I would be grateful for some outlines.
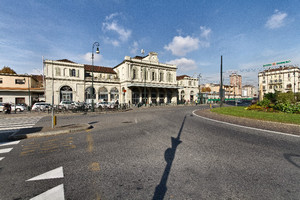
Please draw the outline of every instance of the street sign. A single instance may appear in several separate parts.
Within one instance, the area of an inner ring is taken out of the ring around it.
[[[292,61],[289,60],[285,61],[275,62],[263,65],[263,67],[268,67],[273,66],[286,64],[291,62]]]

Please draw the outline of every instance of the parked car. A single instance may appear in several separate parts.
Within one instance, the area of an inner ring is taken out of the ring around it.
[[[75,102],[73,101],[61,101],[59,104],[59,105],[61,108],[72,109],[75,107]]]
[[[15,112],[22,112],[27,109],[26,108],[26,107],[19,105],[11,104],[11,111],[13,112],[17,111]]]
[[[96,106],[97,108],[102,107],[100,108],[105,108],[109,107],[110,104],[107,102],[97,102]]]
[[[46,110],[51,108],[51,104],[43,102],[37,102],[32,106],[32,110]]]
[[[4,108],[4,103],[0,102],[0,112],[3,112]]]
[[[0,111],[5,113],[6,114],[10,114],[11,112],[11,105],[8,103],[0,103]]]

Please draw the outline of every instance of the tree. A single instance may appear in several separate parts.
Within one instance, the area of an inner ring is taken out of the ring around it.
[[[5,66],[0,70],[0,73],[14,74],[17,74],[14,70],[9,67]]]
[[[202,89],[201,87],[201,92],[211,92],[211,88],[209,87],[203,87]]]

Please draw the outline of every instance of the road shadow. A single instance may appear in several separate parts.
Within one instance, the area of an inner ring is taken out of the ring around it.
[[[186,118],[186,116],[185,116],[182,123],[181,127],[176,138],[172,137],[171,138],[171,144],[172,144],[171,148],[166,149],[164,156],[164,158],[167,163],[163,174],[160,181],[159,185],[156,186],[155,192],[153,197],[152,200],[163,200],[165,196],[167,189],[167,183],[168,179],[171,169],[173,161],[175,157],[176,150],[178,146],[182,141],[180,139],[181,133],[183,129]]]
[[[299,154],[295,154],[285,153],[283,155],[286,160],[298,168],[300,168],[300,156]],[[298,163],[293,160],[293,158],[299,158],[299,162]]]
[[[9,135],[7,139],[9,140],[13,140],[26,139],[26,134],[30,134],[39,132],[44,128],[42,127],[33,127],[29,128],[23,128],[18,130],[14,133]],[[22,137],[20,136],[21,134],[22,136]]]

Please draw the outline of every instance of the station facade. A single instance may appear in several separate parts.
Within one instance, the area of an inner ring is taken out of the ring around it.
[[[46,102],[52,102],[52,95],[54,99],[54,104],[59,104],[59,102],[64,100],[84,102],[92,103],[92,99],[96,102],[114,102],[118,100],[121,103],[137,104],[141,102],[149,104],[165,104],[176,103],[179,101],[187,101],[192,102],[196,100],[198,91],[198,79],[187,76],[185,79],[191,79],[186,83],[190,86],[185,87],[184,83],[178,84],[176,73],[177,69],[176,65],[160,63],[158,59],[158,55],[154,52],[150,52],[147,56],[139,56],[133,57],[125,56],[124,60],[114,68],[79,64],[66,59],[60,60],[44,60],[45,90],[45,96]],[[184,95],[179,95],[179,92],[186,94]]]

